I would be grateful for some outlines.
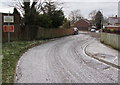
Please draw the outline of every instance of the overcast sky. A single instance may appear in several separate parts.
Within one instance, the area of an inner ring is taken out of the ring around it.
[[[96,10],[101,10],[101,11],[104,15],[105,16],[112,16],[117,15],[118,11],[118,3],[116,2],[68,2],[66,3],[65,3],[63,7],[64,7],[63,10],[64,10],[66,15],[69,15],[72,10],[80,9],[81,10],[81,14],[84,15],[82,16],[88,18],[88,15],[91,11]]]
[[[91,11],[96,10],[101,10],[103,12],[104,16],[110,16],[117,15],[118,11],[118,3],[120,0],[58,0],[60,2],[64,2],[63,6],[62,4],[64,12],[67,17],[69,15],[71,11],[79,9],[80,11],[81,9],[81,15],[82,13],[83,17],[88,18],[88,15]],[[12,12],[13,10],[13,8],[6,5],[7,2],[14,1],[12,0],[0,0],[0,12],[8,13],[9,11]],[[55,1],[57,0],[55,0],[53,0]]]
[[[62,0],[60,1],[67,2],[118,2],[120,0]]]

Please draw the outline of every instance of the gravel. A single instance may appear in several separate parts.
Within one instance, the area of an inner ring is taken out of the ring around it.
[[[84,34],[80,34],[78,35],[77,35],[61,38],[54,41],[49,42],[33,48],[28,50],[27,52],[23,54],[23,55],[19,61],[17,66],[15,79],[15,83],[117,83],[118,81],[118,69],[112,67],[86,55],[84,51],[85,47],[95,38],[89,36],[89,35]]]

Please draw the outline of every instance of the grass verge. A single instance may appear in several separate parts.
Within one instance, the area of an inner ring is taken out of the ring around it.
[[[30,48],[31,48],[40,44],[47,42],[47,40],[42,40],[40,41],[23,41],[11,42],[10,44],[6,43],[4,43],[2,47],[3,47],[2,51],[3,55],[2,66],[2,83],[13,83],[14,81],[14,74],[16,69],[16,65],[21,55]]]

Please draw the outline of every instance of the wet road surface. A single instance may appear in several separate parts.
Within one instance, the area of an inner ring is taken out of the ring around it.
[[[24,53],[20,60],[19,60],[16,73],[15,80],[16,83],[117,83],[118,81],[118,69],[101,62],[95,59],[90,57],[85,54],[84,50],[88,44],[95,40],[95,39],[89,36],[89,35],[80,34],[78,35],[70,36],[58,39],[54,41],[49,42],[33,48]]]

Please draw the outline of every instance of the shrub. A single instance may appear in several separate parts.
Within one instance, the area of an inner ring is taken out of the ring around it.
[[[113,33],[115,32],[114,29],[110,29],[110,32]]]

